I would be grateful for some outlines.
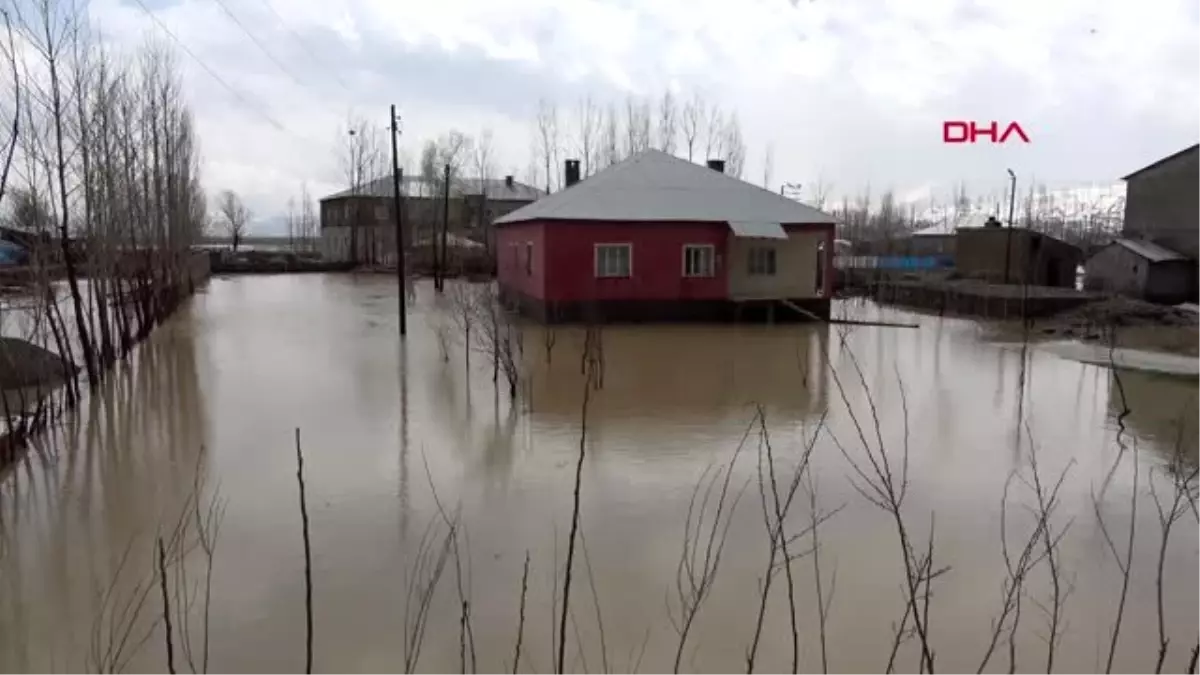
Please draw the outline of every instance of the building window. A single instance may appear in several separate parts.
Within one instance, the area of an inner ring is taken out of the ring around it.
[[[533,242],[526,242],[525,249],[526,254],[525,259],[526,264],[525,269],[527,276],[531,276],[533,269]]]
[[[388,217],[388,208],[384,205],[375,205],[375,216],[376,220],[382,221],[386,221]]]
[[[626,278],[631,276],[631,262],[632,246],[628,244],[596,244],[595,249],[595,277],[600,278]]]
[[[749,249],[748,254],[748,271],[751,276],[772,276],[776,274],[776,252],[774,248],[768,247],[754,247]]]
[[[713,277],[715,273],[715,249],[714,245],[690,244],[683,247],[683,276],[688,277]]]

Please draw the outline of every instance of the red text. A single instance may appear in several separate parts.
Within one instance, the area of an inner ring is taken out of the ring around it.
[[[976,143],[978,139],[982,137],[987,139],[994,144],[1002,144],[1009,140],[1010,136],[1015,136],[1025,143],[1030,143],[1029,137],[1017,122],[1009,122],[1002,130],[1001,123],[994,121],[987,122],[961,121],[944,121],[943,126],[943,142],[948,143]]]

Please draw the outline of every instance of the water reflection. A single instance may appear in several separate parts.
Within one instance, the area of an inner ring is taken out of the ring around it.
[[[1108,407],[1111,426],[1116,426],[1116,420],[1123,410],[1129,410],[1123,421],[1136,438],[1148,441],[1147,445],[1168,465],[1178,453],[1194,467],[1197,462],[1198,432],[1197,427],[1197,389],[1194,381],[1166,375],[1125,370],[1117,376],[1108,375],[1109,392]]]
[[[161,328],[106,380],[64,424],[33,440],[30,455],[7,471],[0,489],[0,510],[4,515],[4,532],[10,545],[0,565],[7,585],[0,603],[0,669],[28,671],[85,668],[97,622],[103,623],[99,597],[114,584],[122,587],[149,573],[147,555],[129,557],[120,575],[116,571],[132,546],[146,552],[154,534],[148,515],[171,519],[192,487],[198,471],[204,476],[211,470],[202,451],[208,440],[189,314],[186,309],[174,320]]]
[[[685,432],[731,416],[744,417],[748,408],[761,404],[771,415],[799,421],[811,418],[828,405],[828,371],[822,364],[829,342],[829,326],[661,326],[607,327],[603,332],[603,387],[593,412],[606,433],[628,427],[630,433]],[[585,334],[581,329],[557,328],[553,350],[529,353],[533,422],[543,424],[576,424],[579,418],[584,379],[579,362]],[[543,328],[531,328],[527,344],[544,345]]]
[[[524,555],[532,557],[526,643],[530,669],[548,670],[554,581],[560,573],[580,428],[582,332],[559,327],[548,359],[543,328],[524,325],[528,378],[520,400],[511,406],[502,374],[497,392],[485,354],[474,353],[468,370],[458,343],[444,362],[430,324],[438,311],[427,285],[418,285],[407,340],[397,340],[395,281],[383,277],[284,276],[219,280],[152,339],[85,409],[47,437],[0,485],[0,526],[10,535],[0,567],[0,670],[80,669],[86,663],[98,589],[104,586],[130,542],[152,537],[189,486],[197,463],[228,499],[214,586],[213,671],[286,671],[302,667],[303,591],[292,429],[302,428],[313,539],[318,671],[396,671],[403,662],[406,580],[417,539],[438,516],[430,482],[447,508],[460,509],[469,538],[470,602],[481,669],[508,669]],[[851,454],[860,451],[847,403],[894,452],[908,446],[911,487],[907,504],[919,534],[936,511],[939,559],[952,567],[934,596],[941,669],[976,669],[1005,568],[997,540],[999,499],[1009,471],[1029,468],[1030,443],[1015,443],[1014,421],[1023,416],[1047,472],[1072,467],[1062,493],[1064,519],[1075,519],[1062,553],[1075,581],[1060,669],[1089,670],[1105,645],[1118,586],[1093,517],[1092,491],[1118,466],[1102,507],[1118,530],[1130,522],[1131,486],[1130,457],[1115,452],[1110,375],[1102,368],[978,342],[971,322],[910,316],[866,306],[850,309],[852,317],[919,320],[920,329],[777,326],[608,327],[603,331],[604,386],[591,403],[581,496],[590,570],[573,599],[590,666],[600,667],[589,587],[596,584],[612,665],[623,668],[650,632],[643,669],[669,669],[676,641],[662,602],[675,580],[688,502],[696,482],[711,463],[728,461],[757,405],[763,406],[781,459],[788,462],[822,413]],[[887,661],[892,626],[900,616],[895,536],[888,522],[850,487],[846,460],[825,435],[814,453],[823,509],[845,506],[823,538],[823,565],[838,578],[829,634],[833,671],[875,671]],[[702,671],[741,671],[765,553],[753,447],[735,474],[748,487],[730,532],[721,576],[699,620],[684,664]],[[1159,462],[1176,437],[1176,406],[1195,399],[1196,383],[1123,374],[1133,413],[1126,419],[1144,462]],[[1164,616],[1175,645],[1195,640],[1196,530],[1177,529],[1165,568],[1171,590]],[[1154,584],[1141,576],[1132,584],[1116,668],[1144,669],[1156,646]],[[431,616],[420,670],[458,671],[460,611],[450,570]],[[759,658],[763,671],[790,668],[790,630],[773,612]],[[802,668],[817,668],[811,584],[802,576]],[[1033,619],[1018,637],[1021,670],[1042,667],[1041,623]],[[1156,552],[1153,504],[1138,508],[1139,551]],[[165,663],[158,632],[129,669],[161,672]],[[1181,669],[1186,649],[1179,647],[1166,669]],[[1031,597],[1044,598],[1040,580],[1029,588]]]

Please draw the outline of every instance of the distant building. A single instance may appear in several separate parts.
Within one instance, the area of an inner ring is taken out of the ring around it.
[[[833,280],[834,216],[724,174],[724,162],[712,159],[707,168],[654,149],[639,153],[580,182],[576,160],[566,162],[567,188],[496,220],[499,285],[504,297],[544,321],[566,321],[589,317],[599,320],[713,320],[775,316],[781,320],[803,318],[803,314],[784,306],[781,299],[817,316],[828,317]]]
[[[391,175],[371,181],[356,190],[345,190],[320,199],[321,251],[326,259],[334,261],[353,261],[365,263],[393,263],[395,252],[395,228],[393,216],[394,191]],[[451,181],[448,222],[450,231],[475,238],[486,246],[490,246],[491,226],[494,220],[532,202],[546,193],[507,176],[502,179],[463,178]],[[436,185],[418,176],[404,176],[400,187],[405,202],[403,222],[408,246],[420,238],[432,244],[432,234],[440,229],[444,215],[443,197]]]
[[[1200,234],[1200,143],[1151,164],[1124,177],[1127,184],[1125,216],[1123,236],[1129,239],[1145,239],[1180,253],[1193,260],[1197,259]]]
[[[985,280],[989,282],[1072,288],[1076,286],[1077,269],[1083,257],[1081,249],[1043,233],[1023,228],[1000,227],[998,223],[993,226],[959,228],[956,232],[955,269],[962,277]],[[1005,271],[1006,259],[1008,266],[1007,275]]]
[[[1179,303],[1188,299],[1188,287],[1191,277],[1193,263],[1180,253],[1144,240],[1119,239],[1102,248],[1087,260],[1084,285],[1087,290],[1102,291],[1163,303]]]
[[[1200,236],[1200,144],[1196,144],[1155,162],[1124,177],[1127,185],[1123,238],[1134,240],[1143,240],[1181,254],[1190,261],[1190,275],[1185,285],[1186,291],[1185,298],[1195,300],[1197,293],[1196,265]]]

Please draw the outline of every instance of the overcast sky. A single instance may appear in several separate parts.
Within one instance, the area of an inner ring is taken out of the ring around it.
[[[796,0],[252,0],[142,0],[196,58],[179,50],[185,85],[197,116],[209,192],[234,188],[262,218],[279,214],[305,180],[316,197],[342,187],[335,154],[351,109],[387,125],[389,103],[397,103],[403,117],[402,152],[415,158],[421,141],[453,128],[470,133],[492,128],[500,172],[523,175],[529,162],[532,119],[541,96],[571,106],[586,93],[600,100],[622,99],[629,94],[658,96],[668,86],[685,98],[694,91],[739,112],[748,148],[745,178],[762,183],[765,148],[774,146],[773,182],[831,183],[835,194],[891,189],[903,197],[946,192],[960,179],[980,193],[1003,190],[1006,168],[1054,187],[1113,182],[1138,167],[1196,142],[1200,131],[1200,15],[1196,0]],[[135,47],[150,33],[165,34],[135,0],[91,0],[91,15],[108,40]],[[948,119],[1017,121],[1032,143],[944,145],[941,122]],[[238,92],[223,87],[196,59]]]

